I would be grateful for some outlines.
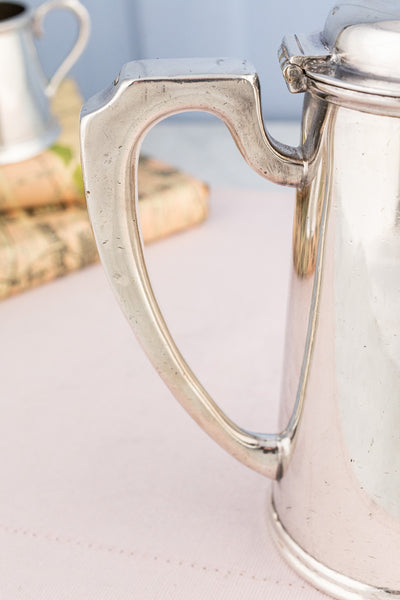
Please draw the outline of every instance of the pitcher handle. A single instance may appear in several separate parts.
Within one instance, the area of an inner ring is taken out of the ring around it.
[[[77,39],[73,47],[51,78],[46,87],[46,92],[49,97],[53,96],[59,85],[69,71],[82,53],[88,42],[90,31],[90,18],[87,9],[77,0],[49,0],[37,8],[33,17],[33,30],[36,37],[41,37],[43,33],[43,21],[46,15],[51,11],[55,9],[66,9],[72,11],[77,18],[79,26],[79,30]]]
[[[155,298],[147,272],[142,249],[138,210],[137,169],[141,143],[147,131],[157,122],[174,113],[191,110],[201,110],[215,114],[226,124],[243,156],[256,172],[277,182],[293,186],[300,185],[304,177],[304,162],[299,149],[289,148],[271,140],[265,132],[262,120],[258,77],[248,62],[222,59],[172,60],[139,61],[126,64],[112,86],[87,102],[81,113],[81,145],[84,179],[89,213],[101,258],[113,289],[130,324],[143,348],[167,385],[183,406],[209,435],[236,458],[251,468],[272,478],[279,478],[290,449],[290,437],[285,432],[274,434],[256,434],[240,428],[227,417],[208,394],[181,355],[168,329]]]

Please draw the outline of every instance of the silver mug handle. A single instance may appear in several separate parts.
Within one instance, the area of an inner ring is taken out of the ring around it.
[[[36,37],[40,37],[44,34],[42,25],[45,17],[49,12],[55,9],[66,9],[72,12],[77,18],[79,26],[79,30],[77,39],[74,45],[54,74],[49,81],[46,87],[46,92],[49,97],[53,96],[59,85],[69,71],[82,53],[87,44],[90,33],[90,18],[87,9],[77,0],[49,0],[37,8],[33,17],[33,31]]]
[[[174,61],[164,60],[148,60],[128,63],[110,88],[87,102],[81,113],[81,147],[84,179],[88,208],[101,259],[118,300],[132,328],[146,353],[169,388],[186,410],[210,436],[242,463],[271,478],[280,478],[289,455],[294,427],[277,434],[258,434],[242,429],[229,419],[208,394],[183,358],[168,329],[155,298],[147,272],[142,249],[137,200],[137,168],[141,143],[147,131],[157,122],[175,113],[190,110],[201,110],[215,114],[227,125],[243,157],[256,172],[280,184],[299,186],[305,181],[307,164],[300,149],[291,148],[277,143],[268,136],[263,125],[258,77],[248,62],[228,59],[183,59]]]

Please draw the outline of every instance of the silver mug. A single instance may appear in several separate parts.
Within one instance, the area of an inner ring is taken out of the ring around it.
[[[81,54],[87,43],[90,30],[90,20],[86,8],[77,0],[49,0],[34,10],[19,2],[0,2],[0,164],[14,163],[27,159],[39,153],[52,144],[60,133],[59,125],[51,110],[50,101],[62,80]],[[73,47],[51,78],[47,80],[40,66],[34,41],[42,35],[42,26],[45,16],[54,9],[66,9],[72,12],[78,20],[79,32]]]
[[[343,4],[332,9],[321,34],[286,36],[280,51],[281,66],[291,92],[305,92],[300,147],[290,148],[272,139],[263,127],[258,77],[247,62],[228,60],[150,60],[127,63],[109,89],[91,99],[83,108],[81,134],[83,167],[88,206],[100,255],[122,309],[148,356],[177,399],[208,434],[245,465],[274,480],[268,509],[272,534],[282,554],[297,572],[319,589],[341,599],[400,597],[400,65],[400,10],[393,1],[380,0]],[[205,110],[223,119],[245,159],[257,173],[278,183],[296,187],[291,283],[279,434],[255,434],[239,427],[220,410],[186,363],[170,335],[151,288],[143,256],[137,208],[137,166],[141,141],[150,127],[171,114],[188,110]]]

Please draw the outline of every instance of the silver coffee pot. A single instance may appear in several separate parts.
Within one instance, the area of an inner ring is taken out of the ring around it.
[[[82,154],[87,201],[100,255],[122,309],[143,347],[169,388],[194,419],[222,446],[244,464],[274,480],[268,511],[272,533],[283,556],[302,576],[321,590],[345,600],[400,598],[400,2],[380,0],[342,3],[331,10],[322,33],[286,36],[279,53],[282,70],[291,92],[305,92],[301,144],[295,149],[273,140],[264,129],[258,78],[248,62],[231,60],[150,60],[128,63],[108,89],[91,99],[82,111]],[[170,115],[185,110],[205,110],[223,119],[245,159],[261,176],[296,188],[291,285],[279,433],[255,434],[238,427],[219,409],[182,357],[169,332],[152,290],[143,256],[137,205],[137,164],[142,138],[155,123]]]
[[[86,45],[90,30],[90,23],[87,9],[77,0],[49,0],[34,11],[19,2],[0,2],[0,164],[19,162],[37,154],[53,143],[60,131],[59,126],[51,111],[50,100],[62,80],[81,54]],[[41,36],[43,19],[49,11],[60,8],[67,9],[73,12],[79,22],[79,34],[72,49],[49,81],[45,77],[41,68],[34,43],[35,37]]]

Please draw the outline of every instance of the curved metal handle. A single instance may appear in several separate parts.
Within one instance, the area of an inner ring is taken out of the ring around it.
[[[46,87],[46,92],[48,96],[52,96],[65,76],[75,63],[85,48],[89,38],[90,30],[90,18],[87,9],[77,0],[50,0],[38,7],[34,14],[33,21],[33,31],[37,38],[43,36],[43,21],[45,17],[51,10],[58,9],[66,9],[72,11],[77,18],[79,25],[79,31],[77,39],[73,47],[69,53],[51,78]]]
[[[183,406],[210,436],[244,464],[272,478],[280,477],[291,446],[288,434],[255,434],[240,428],[223,413],[204,389],[181,355],[166,326],[151,287],[143,256],[137,202],[137,166],[141,142],[148,129],[160,120],[174,113],[189,110],[201,110],[213,113],[225,122],[245,159],[258,173],[284,184],[299,185],[304,178],[304,166],[300,151],[272,143],[265,132],[261,114],[258,77],[245,61],[207,60],[149,61],[132,62],[125,66],[117,79],[109,89],[91,99],[82,109],[81,144],[84,178],[89,212],[100,255],[112,286],[127,318],[142,346],[165,382]]]

